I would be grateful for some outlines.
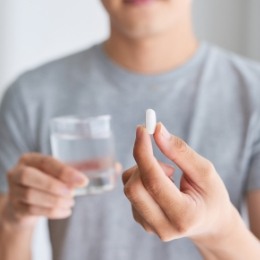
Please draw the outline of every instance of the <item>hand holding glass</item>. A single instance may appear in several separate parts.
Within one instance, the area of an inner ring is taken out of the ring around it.
[[[108,114],[103,116],[84,118],[75,116],[71,116],[55,118],[51,120],[51,141],[52,153],[54,157],[84,173],[88,177],[89,181],[88,185],[83,188],[79,188],[75,190],[75,195],[95,194],[114,189],[116,180],[115,165],[115,156],[113,135],[111,129],[111,118]]]

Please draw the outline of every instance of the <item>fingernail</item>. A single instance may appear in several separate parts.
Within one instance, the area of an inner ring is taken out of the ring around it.
[[[171,137],[171,135],[168,131],[161,122],[160,124],[159,122],[159,128],[160,126],[159,131],[162,137],[166,139],[170,139]]]
[[[61,217],[67,218],[68,217],[72,214],[72,210],[70,209],[66,210],[64,210],[60,211],[61,215],[63,216]]]
[[[73,169],[73,171],[71,175],[72,175],[71,178],[71,179],[73,186],[76,185],[76,186],[80,186],[84,185],[85,186],[88,182],[88,180],[86,176],[80,171]]]
[[[88,181],[87,177],[82,174],[83,173],[76,172],[76,173],[73,177],[73,183],[77,185],[83,186],[84,184],[84,186],[87,185]]]
[[[69,188],[63,187],[65,188],[61,188],[61,194],[64,195],[70,195],[71,194],[71,190]]]

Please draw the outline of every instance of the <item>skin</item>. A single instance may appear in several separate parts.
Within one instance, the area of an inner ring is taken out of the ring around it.
[[[180,66],[189,60],[194,54],[198,47],[198,42],[193,32],[191,12],[191,0],[159,0],[147,5],[132,6],[123,3],[123,0],[102,0],[111,20],[111,35],[105,43],[104,48],[108,56],[122,67],[140,74],[159,74]],[[19,162],[8,172],[9,188],[9,193],[0,196],[0,258],[4,260],[18,259],[23,260],[29,260],[31,256],[31,241],[34,228],[40,216],[57,219],[69,217],[74,202],[70,191],[75,187],[85,185],[88,181],[78,172],[52,158],[37,154],[27,154],[22,156]],[[163,224],[171,231],[176,230],[174,233],[160,230],[156,223],[150,223],[150,216],[143,215],[142,208],[137,207],[131,200],[137,183],[137,195],[140,187],[144,192],[147,187],[141,186],[140,179],[142,174],[139,165],[125,174],[126,191],[133,205],[133,212],[137,221],[143,224],[147,230],[156,233],[164,240],[168,240],[184,236],[193,237],[204,256],[210,250],[204,238],[208,236],[194,236],[198,233],[207,234],[201,227],[199,212],[194,221],[186,214],[184,220],[179,216],[177,224],[168,220]],[[184,190],[188,193],[184,195],[174,189],[180,197],[179,207],[183,209],[183,205],[191,204],[191,209],[196,213],[196,208],[192,200],[197,197],[204,214],[214,215],[213,207],[208,203],[203,206],[202,199],[206,199],[194,187],[189,190],[189,182],[184,178]],[[259,224],[260,208],[260,198],[259,191],[248,195],[248,201],[252,231],[260,237],[259,230]],[[228,220],[233,213],[237,222],[241,224],[241,220],[230,205],[228,201],[228,195],[221,181],[217,179],[218,186],[221,190],[222,197],[228,209],[225,213]],[[237,244],[239,248],[247,245],[256,246],[251,233],[246,233],[244,229],[240,227],[239,231],[248,238],[247,243]],[[167,180],[173,171],[172,167],[160,163],[160,168],[156,164],[156,169],[164,172],[167,176]],[[162,218],[162,212],[158,211],[159,205],[157,201],[152,201],[153,208],[148,208],[152,212],[155,208]],[[168,183],[166,187],[171,189],[175,186]],[[214,225],[207,224],[207,232]],[[237,233],[229,231],[236,237],[241,237]],[[68,172],[75,177],[72,179],[68,178]],[[171,220],[177,218],[172,211]],[[212,221],[216,224],[219,220],[214,217]],[[210,193],[210,199],[214,198],[214,193]],[[255,259],[249,255],[246,259]],[[210,171],[214,172],[211,166]]]
[[[191,0],[157,0],[150,4],[142,6],[130,6],[123,3],[123,0],[104,0],[102,1],[110,16],[111,24],[111,34],[105,45],[105,49],[110,58],[121,66],[138,73],[147,74],[156,74],[165,72],[183,64],[194,55],[198,47],[198,42],[193,32],[191,17]]]
[[[165,170],[156,159],[153,154],[151,139],[146,129],[141,126],[137,128],[135,145],[134,146],[134,155],[137,165],[124,172],[123,181],[125,186],[124,191],[132,206],[134,219],[148,232],[157,234],[162,241],[169,241],[184,237],[190,238],[198,248],[205,259],[223,259],[227,260],[238,259],[259,259],[260,255],[260,244],[256,236],[259,235],[259,218],[254,217],[252,222],[252,228],[256,231],[255,236],[246,227],[237,211],[230,201],[228,193],[223,182],[216,171],[213,164],[190,148],[184,141],[177,137],[170,134],[160,122],[157,126],[154,136],[155,143],[164,155],[175,163],[183,172],[179,190],[169,177],[169,169]],[[251,193],[248,200],[252,200],[251,196],[257,196],[257,193]]]
[[[33,231],[38,220],[43,216],[52,219],[59,219],[68,217],[71,213],[74,202],[72,189],[86,185],[88,180],[83,174],[49,156],[44,156],[40,154],[32,153],[22,155],[17,164],[8,172],[9,194],[0,196],[0,243],[1,247],[0,258],[4,260],[15,259],[30,259],[31,255],[31,243]]]

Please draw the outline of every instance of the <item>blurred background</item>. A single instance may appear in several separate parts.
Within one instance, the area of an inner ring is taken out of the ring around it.
[[[100,3],[100,0],[79,0],[75,1],[67,0],[29,0],[25,1],[9,0],[0,0],[0,97],[7,86],[20,74],[27,70],[37,66],[52,59],[57,58],[87,47],[106,38],[109,32],[107,17]],[[200,39],[203,39],[240,54],[256,60],[260,60],[260,15],[259,17],[260,4],[260,0],[194,0],[194,19],[196,32]],[[46,225],[46,221],[42,220],[38,227],[35,236],[33,249],[34,251],[34,260],[50,260],[50,250]]]

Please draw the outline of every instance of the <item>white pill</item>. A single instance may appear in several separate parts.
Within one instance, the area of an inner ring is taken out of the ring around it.
[[[156,126],[156,114],[154,110],[152,109],[147,109],[146,112],[146,128],[149,134],[154,134]]]

